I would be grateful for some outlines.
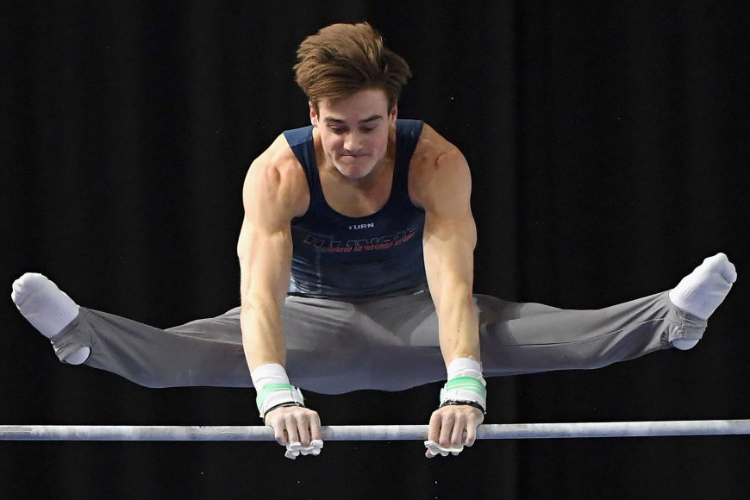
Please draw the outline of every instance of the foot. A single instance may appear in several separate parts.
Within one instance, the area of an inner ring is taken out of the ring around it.
[[[669,292],[669,298],[675,306],[689,313],[702,319],[707,320],[724,300],[737,278],[737,273],[734,265],[730,262],[725,254],[721,253],[708,258],[691,273],[682,279],[676,287]],[[672,344],[681,349],[693,347],[698,340],[678,340]]]
[[[79,307],[68,295],[63,292],[51,281],[43,275],[36,273],[26,273],[13,283],[11,298],[23,316],[39,331],[47,338],[52,338],[58,334],[79,315]],[[90,352],[87,346],[67,357],[64,361],[71,364],[80,364],[87,358]]]

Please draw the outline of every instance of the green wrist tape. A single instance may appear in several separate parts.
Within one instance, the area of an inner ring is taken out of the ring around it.
[[[474,392],[486,399],[487,393],[486,388],[479,379],[472,377],[457,377],[445,383],[444,391],[459,390],[464,390]]]
[[[274,384],[269,384],[263,387],[263,390],[259,391],[256,399],[256,403],[259,410],[261,410],[266,399],[272,394],[277,392],[286,391],[293,391],[294,389],[293,385],[282,383],[272,383]]]

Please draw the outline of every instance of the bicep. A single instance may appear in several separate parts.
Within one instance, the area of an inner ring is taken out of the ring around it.
[[[241,297],[243,302],[251,298],[267,298],[270,294],[279,302],[283,301],[288,283],[291,266],[292,249],[291,222],[296,207],[289,200],[293,198],[289,183],[276,168],[261,166],[250,167],[243,191],[243,199],[245,214],[238,242],[237,250],[241,269]]]
[[[425,212],[424,244],[429,248],[443,249],[447,245],[451,247],[460,246],[460,250],[472,252],[476,244],[476,228],[471,208],[471,178],[468,165],[459,151],[455,150],[439,156],[421,180],[419,196],[421,204]]]
[[[473,254],[477,239],[475,222],[470,213],[462,216],[447,217],[428,213],[426,219],[423,244],[425,267],[431,289],[442,289],[443,285],[455,286],[462,283],[470,288],[473,281]]]
[[[442,289],[452,289],[470,292],[473,281],[473,254],[477,239],[476,226],[471,210],[470,200],[471,194],[471,182],[468,166],[460,153],[450,153],[439,159],[422,193],[423,206],[426,214],[423,245],[428,282],[434,294],[441,295]]]
[[[277,302],[283,301],[289,279],[292,249],[291,232],[289,228],[280,228],[272,230],[259,224],[251,218],[245,216],[238,243],[238,251],[241,273],[241,298],[243,302],[254,297],[272,295]]]

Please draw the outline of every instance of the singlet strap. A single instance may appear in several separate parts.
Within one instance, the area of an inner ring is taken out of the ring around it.
[[[424,123],[423,121],[417,120],[398,119],[396,122],[396,131],[397,135],[396,148],[396,161],[392,189],[403,191],[408,189],[408,180],[409,166],[413,154],[418,144],[420,138]],[[408,191],[406,195],[408,198]]]
[[[315,193],[319,183],[318,173],[311,170],[317,167],[317,160],[312,132],[313,128],[311,125],[305,127],[284,131],[283,133],[287,141],[295,156],[302,166],[306,176],[309,189],[311,193]]]

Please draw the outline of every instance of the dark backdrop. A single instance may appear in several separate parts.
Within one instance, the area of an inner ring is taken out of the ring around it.
[[[424,119],[464,151],[475,179],[473,202],[480,235],[476,258],[476,292],[573,308],[599,307],[668,289],[708,255],[724,250],[743,272],[747,268],[748,171],[748,17],[742,1],[463,2],[277,2],[224,1],[66,2],[3,2],[0,11],[0,158],[2,255],[0,281],[5,292],[23,271],[45,272],[81,304],[164,327],[223,312],[238,303],[237,234],[242,217],[241,186],[247,166],[282,130],[307,124],[306,99],[293,82],[294,49],[304,37],[333,22],[370,21],[411,65],[415,76],[402,95],[400,116]],[[701,498],[746,498],[750,441],[744,437],[673,438],[481,442],[457,458],[424,460],[421,443],[328,443],[321,457],[288,462],[276,444],[0,443],[0,497],[5,498]],[[596,371],[551,373],[490,380],[488,423],[750,418],[749,334],[743,317],[749,294],[741,278],[698,347],[688,352],[663,352]],[[246,425],[258,423],[252,390],[209,388],[144,389],[104,372],[59,364],[46,341],[21,318],[6,295],[2,302],[0,424]],[[326,424],[427,423],[440,387],[435,385],[398,393],[362,392],[336,397],[307,394]]]

